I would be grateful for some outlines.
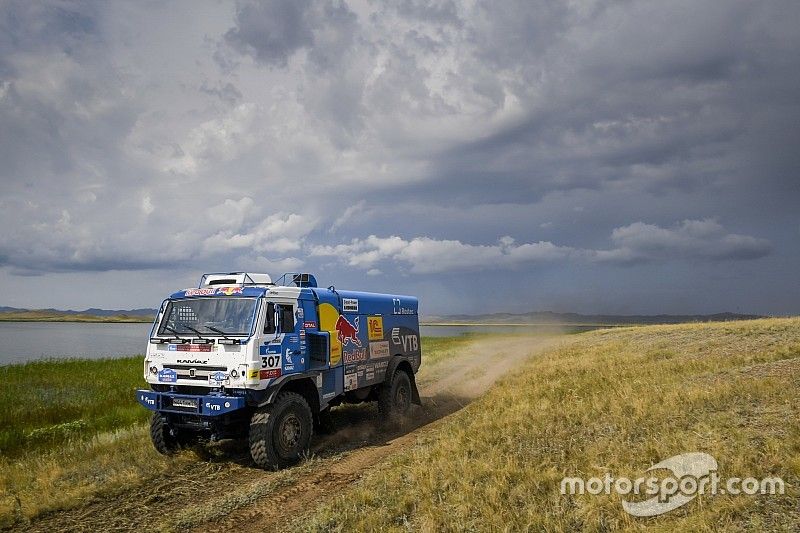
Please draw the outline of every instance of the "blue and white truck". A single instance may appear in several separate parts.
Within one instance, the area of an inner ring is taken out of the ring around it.
[[[135,391],[138,402],[153,412],[150,431],[154,447],[164,455],[203,439],[248,437],[253,461],[262,468],[279,469],[297,463],[308,450],[314,428],[323,423],[331,407],[344,403],[376,401],[383,417],[396,420],[408,414],[411,404],[420,402],[414,377],[421,364],[418,306],[416,297],[319,288],[313,274],[288,272],[275,282],[266,274],[237,272],[204,274],[198,286],[176,292],[162,303],[152,329],[144,361],[144,377],[151,389]]]

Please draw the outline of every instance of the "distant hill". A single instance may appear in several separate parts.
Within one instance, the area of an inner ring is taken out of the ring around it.
[[[91,308],[81,311],[70,310],[44,309],[37,309],[33,310],[4,306],[0,306],[0,321],[37,321],[62,322],[151,322],[158,310],[144,308],[129,310],[110,310]]]
[[[70,310],[60,310],[52,308],[42,309],[35,309],[35,310],[20,308],[0,306],[0,312],[15,312],[36,311],[69,315],[74,315],[78,314],[82,315],[105,316],[117,316],[121,315],[134,316],[143,316],[154,317],[157,311],[156,309],[144,308],[128,310],[110,310],[95,308],[90,308],[82,311]]]
[[[604,315],[587,315],[575,313],[559,313],[547,311],[538,311],[521,314],[507,313],[500,313],[477,315],[465,315],[431,316],[423,317],[422,321],[427,324],[449,324],[453,323],[474,324],[596,324],[609,325],[632,324],[672,324],[692,322],[711,322],[755,319],[764,317],[759,315],[743,314],[726,312],[722,313],[702,315]]]

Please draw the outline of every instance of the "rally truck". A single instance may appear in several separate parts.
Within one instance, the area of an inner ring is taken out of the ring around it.
[[[152,328],[144,361],[144,377],[151,389],[135,391],[138,402],[153,412],[149,431],[156,450],[165,455],[200,441],[247,437],[254,464],[266,469],[280,469],[296,463],[307,453],[314,429],[326,423],[330,408],[343,403],[376,402],[384,419],[397,420],[407,416],[412,403],[421,403],[414,378],[421,363],[417,297],[319,288],[313,274],[289,272],[274,282],[268,274],[236,272],[203,274],[198,286],[176,292],[162,302]]]

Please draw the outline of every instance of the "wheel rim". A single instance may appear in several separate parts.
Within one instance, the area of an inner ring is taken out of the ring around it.
[[[397,388],[395,399],[395,404],[399,407],[401,411],[405,411],[406,408],[409,402],[409,395],[407,387],[401,383]]]
[[[302,427],[301,422],[295,414],[291,413],[286,415],[282,421],[278,433],[279,441],[282,449],[288,452],[292,452],[297,446],[300,441],[302,433]]]

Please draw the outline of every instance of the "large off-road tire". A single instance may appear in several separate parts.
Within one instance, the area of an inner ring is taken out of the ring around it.
[[[164,455],[169,455],[175,453],[180,447],[179,440],[172,434],[166,420],[157,412],[152,415],[150,423],[150,434],[155,450]]]
[[[401,421],[408,413],[410,409],[412,397],[412,390],[411,379],[406,371],[398,369],[394,373],[390,381],[385,382],[378,390],[378,404],[379,412],[391,422]]]
[[[264,469],[276,470],[288,467],[297,463],[307,454],[313,430],[313,417],[309,405],[301,395],[291,392],[281,392],[272,405],[259,408],[251,417],[249,436],[249,445],[252,458],[256,465]]]

